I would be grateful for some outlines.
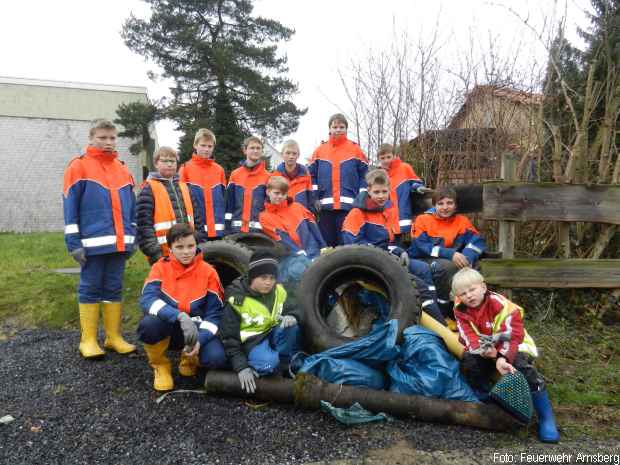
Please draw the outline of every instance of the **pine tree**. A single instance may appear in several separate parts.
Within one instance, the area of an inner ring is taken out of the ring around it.
[[[153,156],[155,148],[155,142],[151,136],[151,127],[160,117],[160,110],[152,103],[132,102],[128,104],[120,104],[116,112],[119,117],[113,122],[120,125],[125,129],[118,134],[122,137],[128,137],[137,140],[128,148],[133,155],[138,156],[143,150],[146,154],[146,171],[153,170]]]
[[[167,116],[176,121],[179,129],[185,133],[179,150],[184,158],[190,154],[194,130],[207,126],[217,135],[216,157],[227,170],[234,169],[241,158],[240,146],[245,135],[254,134],[269,138],[277,138],[295,131],[306,109],[300,109],[290,100],[297,91],[297,86],[283,75],[287,72],[287,58],[277,55],[277,42],[290,39],[295,31],[273,20],[252,15],[253,7],[252,0],[145,0],[151,7],[152,13],[148,21],[132,15],[123,26],[122,37],[129,48],[161,66],[164,77],[174,79],[173,96],[167,107]]]

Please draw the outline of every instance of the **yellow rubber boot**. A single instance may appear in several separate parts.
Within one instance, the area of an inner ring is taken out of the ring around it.
[[[170,336],[155,344],[144,344],[144,349],[147,355],[150,365],[153,369],[154,373],[154,379],[153,386],[156,391],[168,391],[174,389],[174,383],[171,372],[171,361],[166,357],[165,353],[168,348],[170,340]]]
[[[104,343],[104,347],[107,349],[111,349],[121,354],[125,354],[133,352],[136,350],[136,346],[129,343],[124,340],[121,334],[121,302],[103,302],[103,318],[106,337]]]
[[[188,356],[184,349],[181,352],[180,361],[178,366],[179,374],[185,377],[190,377],[195,376],[197,371],[198,365],[198,356]]]
[[[79,303],[79,310],[81,334],[81,338],[79,346],[79,350],[82,357],[89,359],[102,357],[105,353],[99,345],[97,341],[97,334],[98,328],[100,303],[92,303],[88,304],[84,303]]]

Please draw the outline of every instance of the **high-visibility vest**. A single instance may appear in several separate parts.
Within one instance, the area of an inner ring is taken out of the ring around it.
[[[250,337],[262,334],[269,330],[278,324],[287,295],[286,291],[281,284],[276,284],[275,297],[272,309],[270,310],[261,302],[249,296],[245,296],[242,305],[235,304],[235,297],[231,296],[228,300],[231,306],[239,315],[241,319],[240,328],[240,338],[242,343],[246,341]]]
[[[518,310],[523,321],[524,319],[524,312],[523,308],[510,301],[511,300],[504,299],[502,310],[495,316],[492,328],[492,333],[495,334],[500,332],[501,326],[508,316],[516,310]],[[518,347],[518,351],[527,353],[533,357],[538,357],[538,353],[536,345],[531,337],[524,328],[524,338]],[[470,321],[473,330],[474,330],[478,336],[480,333],[476,326]]]
[[[151,187],[154,200],[154,223],[155,235],[165,257],[169,255],[169,249],[166,238],[166,234],[173,225],[177,223],[175,213],[169,195],[165,186],[161,182],[154,180],[147,181]],[[178,183],[181,192],[186,213],[186,222],[194,227],[194,213],[190,193],[187,185],[182,182]]]

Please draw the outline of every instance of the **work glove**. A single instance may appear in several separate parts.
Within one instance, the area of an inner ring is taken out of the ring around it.
[[[197,341],[198,337],[198,330],[195,323],[193,322],[188,314],[184,312],[179,312],[177,319],[179,321],[184,338],[184,342],[185,346],[191,350],[195,345]]]
[[[419,186],[416,190],[417,193],[420,194],[424,194],[428,193],[433,192],[433,189],[423,186]]]
[[[255,392],[256,388],[256,383],[255,379],[258,375],[252,368],[248,367],[238,372],[238,378],[240,382],[242,388],[246,393],[251,394]]]
[[[313,203],[313,208],[315,212],[316,213],[318,214],[319,213],[321,209],[321,205],[320,200],[315,200]]]
[[[280,327],[283,329],[293,326],[297,324],[297,320],[294,316],[290,315],[284,315],[281,320]]]
[[[410,262],[410,258],[407,252],[405,251],[401,253],[399,259],[399,263],[408,269],[409,267]]]
[[[75,261],[82,267],[84,267],[86,263],[87,260],[84,248],[79,248],[70,252],[70,254]]]

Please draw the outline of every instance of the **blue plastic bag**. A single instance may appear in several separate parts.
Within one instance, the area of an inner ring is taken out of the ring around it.
[[[386,323],[377,323],[367,335],[344,345],[309,356],[305,358],[299,372],[312,374],[327,382],[337,384],[343,384],[374,389],[385,389],[387,385],[386,379],[382,371],[387,361],[394,360],[399,356],[399,348],[396,344],[398,325],[398,320],[392,320]]]
[[[406,329],[403,333],[404,339],[402,344],[400,358],[387,364],[387,369],[390,379],[390,391],[406,394],[414,394],[438,398],[467,401],[479,402],[473,391],[463,378],[459,369],[459,362],[448,352],[439,336],[432,331],[418,326],[413,326]]]

